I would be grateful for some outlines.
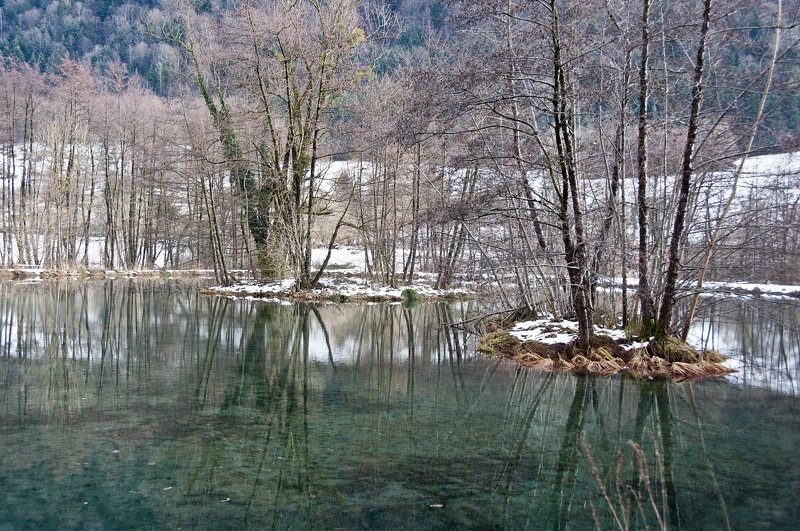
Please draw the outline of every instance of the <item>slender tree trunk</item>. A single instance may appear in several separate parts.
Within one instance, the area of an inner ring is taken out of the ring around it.
[[[210,177],[207,190],[205,181],[201,173],[200,181],[200,185],[202,189],[202,197],[211,239],[212,252],[214,269],[217,282],[227,286],[231,284],[231,279],[228,273],[225,256],[216,215],[216,207],[214,199],[213,181]]]
[[[652,334],[655,321],[655,310],[649,278],[648,265],[649,258],[647,185],[648,175],[648,152],[647,147],[649,88],[649,54],[650,36],[649,32],[650,0],[642,0],[642,47],[639,77],[640,82],[638,126],[637,171],[637,204],[639,248],[638,260],[639,278],[638,292],[641,315],[641,335],[648,337]]]
[[[412,175],[411,222],[411,232],[408,257],[404,265],[403,277],[403,281],[407,283],[413,282],[418,242],[419,241],[420,191],[421,165],[421,142],[417,141],[415,145],[415,161]]]
[[[685,319],[681,337],[686,342],[696,310],[699,297],[711,258],[713,252],[725,221],[729,213],[736,195],[739,179],[742,173],[744,165],[752,148],[763,114],[769,92],[771,87],[780,44],[782,15],[782,0],[777,0],[777,10],[775,28],[775,35],[772,54],[768,69],[767,78],[757,111],[751,129],[746,148],[735,172],[729,195],[723,210],[716,222],[714,230],[706,246],[702,260],[697,281]],[[786,252],[781,255],[786,257]]]
[[[593,328],[593,323],[590,288],[591,280],[588,267],[584,227],[577,180],[577,164],[574,151],[573,114],[568,100],[569,92],[564,64],[562,58],[560,23],[556,0],[551,0],[550,5],[552,20],[551,36],[553,49],[553,112],[555,139],[558,156],[558,164],[562,178],[562,186],[560,204],[561,229],[568,274],[571,288],[573,309],[576,314],[579,327],[576,349],[580,352],[588,352]]]
[[[672,313],[676,302],[677,286],[681,263],[682,245],[686,223],[686,216],[689,205],[689,196],[694,169],[693,167],[696,139],[699,126],[700,110],[704,87],[706,41],[709,32],[712,0],[704,0],[702,20],[694,72],[690,113],[687,126],[687,134],[682,159],[677,207],[669,248],[669,257],[663,294],[656,329],[657,338],[663,339],[670,333]]]
[[[91,233],[91,224],[92,212],[94,204],[95,189],[96,183],[96,165],[94,149],[90,147],[90,169],[91,177],[89,185],[90,187],[88,203],[85,212],[83,223],[84,252],[83,265],[88,268],[89,264],[89,248]]]

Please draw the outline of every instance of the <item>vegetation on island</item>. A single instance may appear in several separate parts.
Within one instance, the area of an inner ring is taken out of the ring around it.
[[[729,374],[735,371],[724,365],[725,357],[713,350],[699,351],[678,338],[670,337],[658,342],[653,341],[638,347],[630,347],[627,340],[615,340],[601,334],[591,335],[589,349],[585,351],[577,350],[576,343],[553,344],[532,340],[521,341],[506,330],[496,330],[485,335],[479,340],[478,349],[482,352],[507,358],[525,366],[547,371],[567,371],[579,374],[626,374],[639,379],[669,378],[677,382],[682,382]]]
[[[471,279],[501,307],[572,318],[578,322],[577,338],[568,348],[571,365],[637,365],[598,338],[593,328],[611,315],[636,337],[650,338],[650,363],[695,363],[706,356],[674,345],[687,337],[705,281],[734,279],[797,283],[799,211],[792,172],[775,167],[754,177],[746,171],[749,156],[795,151],[800,103],[796,70],[800,26],[797,0],[767,2],[566,0],[526,1],[342,0],[151,1],[134,5],[117,1],[17,0],[0,9],[0,160],[2,164],[0,263],[11,270],[21,263],[52,269],[214,269],[219,284],[235,284],[234,270],[248,270],[264,281],[291,277],[298,291],[319,286],[335,246],[344,241],[364,250],[366,276],[388,286],[411,285],[421,272],[432,273],[437,290]],[[314,247],[329,249],[324,261],[312,263]]]

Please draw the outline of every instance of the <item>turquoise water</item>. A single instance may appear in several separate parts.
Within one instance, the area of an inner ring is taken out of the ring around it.
[[[572,529],[617,528],[615,518],[631,529],[657,526],[660,517],[670,529],[794,529],[800,519],[800,402],[793,388],[797,375],[797,306],[768,303],[754,316],[754,303],[708,306],[694,336],[736,356],[744,371],[732,378],[688,384],[538,373],[474,353],[474,337],[448,326],[474,314],[469,304],[424,304],[410,310],[399,305],[288,305],[200,296],[188,283],[118,281],[0,285],[0,529]],[[638,462],[631,441],[641,450]]]

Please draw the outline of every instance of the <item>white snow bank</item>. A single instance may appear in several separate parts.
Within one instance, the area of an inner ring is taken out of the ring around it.
[[[568,320],[554,320],[551,315],[540,320],[520,322],[515,325],[510,334],[523,342],[528,341],[535,341],[549,345],[560,344],[567,345],[578,337],[578,322]],[[629,340],[624,330],[601,327],[595,326],[593,331],[595,335],[608,337],[618,343],[623,349],[628,350],[636,348],[645,348],[652,339],[645,341]]]
[[[743,294],[755,296],[776,297],[785,297],[800,298],[800,285],[792,285],[770,284],[734,281],[730,282],[710,281],[705,281],[700,292],[709,294],[718,293],[726,293]],[[622,277],[603,277],[599,279],[600,285],[609,287],[614,290],[622,286]],[[638,278],[626,278],[626,285],[635,289],[638,285]],[[694,290],[696,282],[685,281],[681,287],[685,290]]]
[[[791,153],[786,153],[766,155],[761,155],[748,158],[745,162],[743,169],[743,174],[759,175],[772,175],[777,173],[790,174],[800,174],[800,153],[795,152]]]
[[[414,284],[394,288],[386,286],[371,285],[364,279],[357,277],[344,277],[340,278],[328,278],[320,280],[320,285],[309,292],[312,298],[333,299],[338,296],[347,298],[401,300],[403,291],[410,288],[423,297],[437,298],[450,297],[468,297],[472,293],[464,289],[435,289],[428,285]],[[261,298],[278,296],[287,297],[294,295],[295,282],[288,279],[261,284],[257,283],[246,283],[229,286],[216,286],[207,288],[207,291],[228,296]]]

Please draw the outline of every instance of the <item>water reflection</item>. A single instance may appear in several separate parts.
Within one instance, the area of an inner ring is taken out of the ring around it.
[[[731,299],[707,299],[690,332],[689,341],[701,347],[715,349],[733,358],[729,364],[740,372],[729,376],[730,381],[750,387],[762,387],[792,396],[798,396],[797,382],[800,375],[800,307],[797,301],[785,299]]]
[[[672,528],[736,528],[759,523],[790,529],[799,516],[795,502],[800,476],[795,450],[800,440],[800,412],[795,398],[721,380],[688,385],[534,372],[475,354],[472,336],[446,325],[472,316],[469,304],[424,304],[412,309],[396,305],[285,305],[200,297],[191,285],[127,280],[95,283],[22,285],[0,282],[0,408],[0,492],[0,522],[15,528],[274,528],[575,529],[611,527],[627,505],[632,528],[656,527],[659,516]],[[648,461],[639,461],[629,443],[638,442]],[[607,504],[599,484],[612,494]]]

